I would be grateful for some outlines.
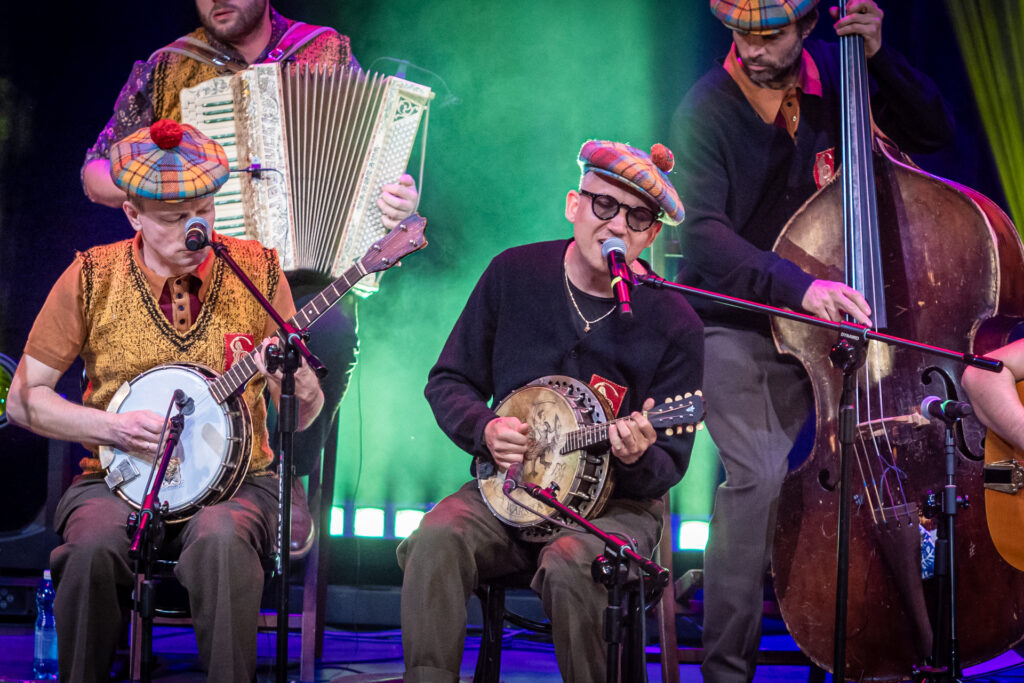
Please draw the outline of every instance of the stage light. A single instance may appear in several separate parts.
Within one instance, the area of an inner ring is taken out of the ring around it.
[[[398,538],[406,538],[417,529],[425,513],[421,510],[416,510],[409,509],[405,510],[396,510],[394,537]]]
[[[357,508],[355,514],[354,535],[364,537],[384,537],[384,510],[380,508]]]
[[[678,539],[678,550],[704,550],[708,541],[709,531],[709,524],[705,521],[685,521],[680,524]]]
[[[330,519],[329,534],[332,536],[340,536],[344,535],[344,508],[340,507],[332,507],[331,510]]]
[[[7,355],[0,353],[0,429],[7,425],[8,421],[6,410],[7,406],[7,398],[17,363]]]

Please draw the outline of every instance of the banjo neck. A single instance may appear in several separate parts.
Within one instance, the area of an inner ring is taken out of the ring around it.
[[[627,416],[606,422],[587,425],[566,434],[564,444],[560,450],[562,454],[568,453],[576,450],[585,449],[600,445],[605,445],[608,441],[608,430],[609,426],[627,419]]]
[[[362,278],[368,273],[358,261],[326,288],[308,302],[287,322],[297,330],[304,330],[317,320]],[[230,369],[211,382],[210,391],[218,403],[222,403],[232,396],[242,391],[247,383],[259,372],[255,359],[255,355],[264,353],[267,344],[260,343],[253,351],[234,363]]]
[[[704,412],[701,391],[677,397],[674,401],[666,400],[665,404],[656,406],[642,414],[650,420],[652,426],[656,429],[678,425],[696,425],[703,419]],[[630,419],[629,415],[605,422],[587,424],[567,433],[559,452],[564,455],[574,451],[609,444],[608,429],[611,425]]]

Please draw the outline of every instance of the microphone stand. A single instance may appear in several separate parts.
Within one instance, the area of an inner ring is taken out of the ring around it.
[[[622,663],[623,681],[646,681],[646,665],[644,655],[644,592],[649,585],[652,590],[652,603],[669,582],[669,571],[658,564],[638,554],[629,544],[605,532],[557,499],[557,484],[553,483],[545,490],[532,483],[516,484],[532,497],[552,508],[604,542],[605,548],[604,554],[597,556],[592,564],[591,573],[595,582],[605,585],[608,590],[608,603],[605,609],[603,637],[607,643],[607,657],[606,680],[611,683],[619,680],[620,652],[623,624],[623,593],[627,598],[626,623],[630,625],[630,638]],[[627,586],[630,562],[634,564],[650,579],[641,577],[640,585]]]
[[[134,597],[135,609],[141,618],[141,636],[142,640],[140,668],[140,679],[142,683],[150,683],[153,665],[152,640],[153,619],[155,610],[153,574],[154,566],[164,533],[163,515],[164,509],[159,500],[159,493],[173,453],[179,442],[184,424],[184,416],[179,406],[179,413],[165,419],[166,438],[160,459],[155,465],[156,476],[151,476],[147,493],[139,510],[129,514],[125,529],[132,541],[128,555],[136,561],[136,574],[142,574],[143,578]],[[173,397],[167,411],[168,416],[174,403]]]
[[[956,627],[955,523],[958,507],[968,507],[968,498],[959,496],[955,482],[956,455],[954,429],[959,417],[941,417],[945,427],[945,438],[944,445],[946,482],[939,502],[933,492],[928,493],[924,510],[925,516],[929,518],[940,516],[935,551],[935,574],[939,586],[936,602],[932,665],[920,667],[919,672],[924,675],[921,680],[942,683],[963,680]]]
[[[822,481],[822,485],[832,491],[838,482],[840,489],[837,553],[836,595],[834,633],[834,666],[833,679],[839,681],[845,680],[845,660],[851,503],[852,454],[856,424],[856,373],[864,360],[867,342],[874,340],[962,362],[970,366],[998,373],[1004,368],[1001,361],[975,354],[959,352],[873,331],[866,326],[850,322],[833,322],[812,316],[671,282],[652,274],[635,274],[637,283],[657,289],[668,289],[770,316],[786,318],[811,325],[835,330],[840,338],[830,352],[829,359],[843,374],[843,386],[838,415],[838,433],[840,444],[841,479],[834,483]]]
[[[281,453],[278,459],[279,495],[278,550],[275,567],[279,580],[276,632],[276,683],[287,683],[287,653],[291,507],[291,487],[293,474],[293,438],[298,426],[298,404],[295,394],[294,374],[304,360],[319,378],[325,376],[328,370],[306,346],[307,334],[305,330],[299,330],[284,320],[233,259],[222,242],[214,241],[210,245],[216,256],[222,259],[267,312],[279,327],[278,335],[284,345],[283,349],[271,344],[267,349],[266,367],[269,372],[282,371],[281,393],[279,399],[279,426],[281,434]]]

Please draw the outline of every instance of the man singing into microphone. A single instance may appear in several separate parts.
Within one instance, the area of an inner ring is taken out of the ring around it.
[[[277,329],[272,319],[208,246],[193,252],[185,246],[186,227],[197,217],[214,222],[214,193],[228,177],[228,162],[221,146],[190,127],[163,119],[126,137],[111,149],[111,178],[128,195],[122,206],[136,237],[80,253],[55,284],[33,326],[10,389],[8,410],[11,420],[43,436],[84,443],[95,452],[100,444],[155,458],[164,416],[149,411],[105,412],[117,388],[143,372],[164,363],[191,362],[223,372]],[[280,374],[268,374],[258,353],[255,361],[261,372],[243,392],[252,418],[252,450],[241,457],[248,459],[248,475],[232,499],[205,507],[185,523],[169,526],[164,551],[180,550],[176,576],[188,590],[200,655],[212,681],[252,682],[256,670],[258,613],[264,578],[260,557],[272,552],[276,536],[278,481],[271,471],[263,387],[268,385],[275,404],[280,394]],[[55,584],[60,680],[77,682],[107,681],[121,626],[121,608],[135,581],[124,524],[132,508],[108,488],[96,457],[82,460],[83,473],[66,491],[57,508],[55,525],[64,542],[50,554]],[[255,242],[216,236],[285,320],[296,312],[276,254]],[[295,374],[300,429],[307,427],[320,411],[324,399],[316,377],[305,365]],[[71,403],[53,391],[58,379],[79,354],[84,359],[88,385],[81,405]],[[180,399],[209,404],[211,396]]]
[[[624,262],[639,274],[650,270],[637,256],[653,243],[664,222],[675,224],[683,219],[683,208],[666,172],[671,169],[671,152],[656,144],[655,158],[626,144],[589,140],[578,154],[582,175],[578,189],[568,191],[564,215],[573,227],[573,238],[514,247],[497,256],[483,274],[430,373],[425,393],[441,428],[461,448],[477,458],[480,467],[519,468],[530,440],[545,439],[514,417],[497,417],[491,406],[514,390],[547,375],[565,375],[587,383],[610,401],[612,417],[630,417],[608,429],[614,486],[610,502],[594,522],[602,530],[636,540],[638,552],[649,557],[661,534],[662,495],[682,478],[688,463],[693,438],[658,434],[642,412],[668,397],[700,389],[703,357],[702,324],[680,295],[640,288],[632,292],[632,318],[617,315],[608,263],[601,247],[616,237],[624,243]],[[418,530],[399,546],[398,556],[405,573],[402,594],[402,626],[406,681],[458,681],[466,624],[466,601],[479,583],[513,573],[533,571],[532,588],[539,594],[552,623],[556,653],[563,678],[569,681],[604,681],[606,660],[601,624],[608,591],[590,578],[591,563],[604,547],[594,536],[562,530],[538,543],[528,542],[493,516],[472,480],[427,513]]]

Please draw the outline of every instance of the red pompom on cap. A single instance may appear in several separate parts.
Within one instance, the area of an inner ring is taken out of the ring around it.
[[[184,131],[180,124],[170,119],[161,119],[150,125],[150,136],[154,143],[161,149],[167,150],[178,146],[182,140]]]
[[[655,143],[651,149],[651,158],[655,165],[665,173],[670,172],[674,166],[674,158],[672,152],[664,145],[660,143]]]

